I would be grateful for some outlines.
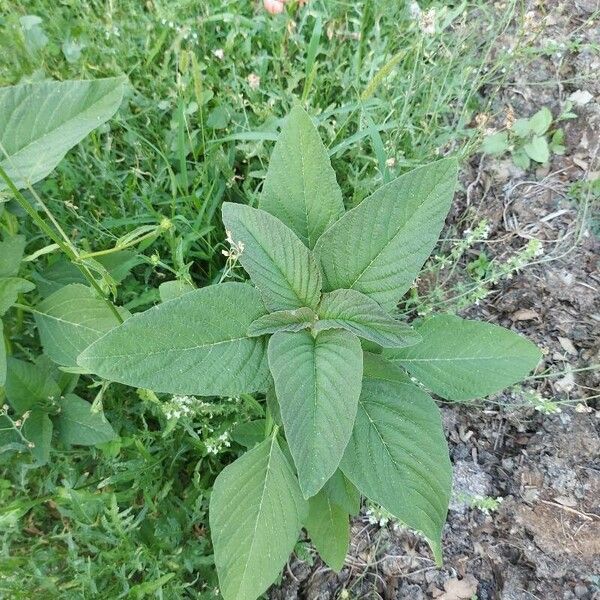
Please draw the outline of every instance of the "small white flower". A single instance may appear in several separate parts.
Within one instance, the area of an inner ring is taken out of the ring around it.
[[[213,51],[213,55],[219,60],[223,60],[225,56],[223,49],[219,48]]]
[[[249,86],[252,90],[258,90],[260,86],[261,79],[260,78],[257,74],[253,73],[252,73],[248,75],[247,79]]]

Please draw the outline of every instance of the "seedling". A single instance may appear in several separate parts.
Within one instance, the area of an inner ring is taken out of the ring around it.
[[[552,154],[561,155],[565,153],[564,138],[564,131],[559,128],[551,129],[553,121],[552,114],[548,108],[544,107],[529,118],[519,118],[506,130],[486,136],[483,142],[482,149],[487,154],[499,156],[509,153],[515,166],[525,170],[529,169],[532,163],[537,164],[546,164]],[[566,109],[557,120],[558,121],[575,116]]]
[[[159,392],[205,396],[265,395],[265,419],[257,424],[261,440],[217,476],[210,500],[210,525],[221,592],[226,600],[254,600],[277,579],[304,526],[324,561],[338,571],[343,565],[349,538],[349,516],[357,513],[363,495],[427,538],[437,562],[441,562],[441,535],[450,496],[451,468],[439,412],[425,388],[448,400],[463,401],[493,393],[524,378],[539,361],[540,353],[531,342],[506,329],[449,315],[434,316],[412,326],[394,314],[398,300],[407,292],[437,241],[453,197],[457,168],[455,159],[445,159],[413,170],[387,184],[347,212],[327,153],[309,116],[298,106],[290,113],[273,153],[258,208],[232,203],[223,204],[223,219],[233,253],[250,277],[250,282],[226,282],[188,292],[126,320],[87,347],[76,360],[82,369],[110,380]]]

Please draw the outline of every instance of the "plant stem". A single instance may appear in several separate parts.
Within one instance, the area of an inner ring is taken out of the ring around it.
[[[44,203],[38,198],[38,200],[53,223],[58,230],[60,235],[40,216],[36,210],[20,191],[16,187],[11,179],[1,166],[0,169],[0,175],[11,191],[16,201],[29,215],[40,230],[56,243],[69,259],[80,271],[95,290],[106,303],[121,324],[123,319],[114,305],[107,299],[98,283],[86,265],[81,264],[81,259],[76,249]]]

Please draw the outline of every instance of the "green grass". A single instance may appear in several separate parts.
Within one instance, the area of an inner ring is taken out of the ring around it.
[[[278,124],[295,101],[301,101],[317,119],[349,206],[357,204],[376,187],[408,169],[449,153],[468,158],[478,147],[481,135],[472,125],[475,114],[491,110],[490,99],[506,75],[503,70],[517,58],[535,55],[530,46],[517,47],[517,56],[490,51],[517,11],[517,2],[508,3],[505,13],[494,13],[487,2],[426,3],[438,9],[438,34],[424,35],[401,3],[312,1],[305,9],[291,8],[289,15],[272,19],[252,2],[99,0],[86,1],[6,0],[0,9],[0,85],[44,78],[93,78],[126,73],[132,85],[116,118],[86,138],[36,190],[80,250],[91,253],[110,251],[121,237],[140,227],[155,228],[154,234],[130,247],[127,254],[108,252],[101,260],[118,282],[117,301],[136,311],[157,302],[157,284],[177,277],[200,286],[219,281],[226,266],[219,206],[228,199],[256,204]],[[86,398],[100,400],[122,441],[97,449],[54,450],[50,466],[32,470],[26,456],[0,453],[0,598],[214,598],[216,583],[207,526],[208,495],[215,476],[239,451],[238,444],[225,445],[218,439],[237,422],[262,413],[254,398],[212,400],[190,416],[169,420],[161,399],[116,385],[104,388],[82,378],[77,391]],[[40,294],[78,276],[54,251],[27,265]],[[12,354],[32,359],[40,352],[32,320],[24,312],[14,309],[6,329]],[[12,202],[0,206],[0,231],[26,233],[29,254],[50,244]],[[39,29],[24,33],[20,17],[38,14],[46,44]],[[259,86],[250,86],[250,74],[260,77]]]

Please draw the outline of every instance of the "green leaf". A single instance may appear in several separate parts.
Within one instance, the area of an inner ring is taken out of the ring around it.
[[[539,349],[527,339],[507,329],[487,323],[467,320],[451,315],[438,315],[426,320],[417,328],[423,339],[421,343],[411,347],[385,351],[385,355],[391,360],[400,364],[433,392],[448,400],[461,401],[482,397],[498,391],[523,379],[535,368],[541,356]]]
[[[256,600],[277,578],[295,545],[302,523],[306,519],[307,506],[300,492],[297,481],[274,436],[262,443],[225,468],[216,479],[211,496],[209,513],[211,533],[220,585],[220,592],[225,600]]]
[[[55,422],[59,439],[64,443],[68,444],[90,446],[105,443],[117,437],[112,427],[102,412],[92,411],[92,405],[75,394],[68,394],[59,400],[60,412]]]
[[[342,217],[323,234],[315,246],[315,253],[320,261],[324,274],[324,292],[336,289],[354,289],[374,299],[386,310],[393,311],[398,300],[408,289],[436,243],[452,200],[457,174],[457,162],[453,159],[444,159],[412,171],[383,186]]]
[[[314,257],[291,230],[275,217],[262,210],[239,204],[224,203],[222,210],[224,224],[236,244],[244,244],[239,260],[263,295],[265,303],[271,311],[289,310],[304,307],[316,308],[320,297],[321,285],[321,275]]]
[[[272,154],[260,202],[260,208],[275,216],[292,229],[305,245],[312,249],[318,239],[327,228],[339,219],[344,212],[342,194],[331,166],[329,156],[310,117],[300,106],[296,105],[292,110],[286,120]]]
[[[4,337],[4,328],[2,320],[0,320],[0,387],[3,387],[5,385],[7,370],[7,366],[6,362],[7,358],[6,349],[6,345]]]
[[[531,163],[530,159],[526,153],[523,148],[519,148],[512,153],[512,159],[515,166],[521,169],[525,170],[529,169]]]
[[[310,309],[305,307],[292,310],[277,311],[260,317],[251,324],[248,330],[248,335],[253,336],[258,336],[270,334],[280,331],[299,331],[303,329],[310,328],[316,319],[316,314]]]
[[[18,414],[22,414],[41,401],[60,397],[60,387],[46,372],[31,363],[10,357],[7,360],[7,372],[5,386],[5,392],[8,401]]]
[[[363,379],[379,380],[403,383],[410,383],[410,378],[402,368],[388,360],[379,354],[374,354],[370,352],[363,352]]]
[[[319,319],[314,326],[315,332],[335,328],[342,328],[352,332],[358,336],[373,342],[383,347],[402,347],[412,345],[420,341],[420,335],[408,325],[392,318],[389,314],[380,307],[378,303],[362,293],[348,289],[339,289],[323,295],[318,310]]]
[[[544,163],[548,161],[550,154],[547,141],[543,136],[534,136],[528,143],[523,146],[523,149],[529,158],[539,163]]]
[[[243,446],[250,449],[264,440],[266,423],[265,419],[259,419],[253,421],[240,423],[235,426],[231,432],[231,436],[234,441]]]
[[[276,424],[283,426],[283,424],[279,402],[277,398],[275,388],[273,383],[269,388],[266,394],[266,398],[265,398],[267,407],[270,412],[271,416]]]
[[[547,107],[543,107],[537,112],[529,119],[530,128],[536,135],[541,136],[546,133],[552,122],[553,117],[551,111]],[[539,162],[545,162],[544,160]]]
[[[20,234],[15,236],[9,237],[0,242],[0,278],[9,277],[15,277],[18,273],[20,264],[22,260],[26,243],[26,238]]]
[[[118,77],[87,81],[47,81],[0,88],[0,165],[13,181],[17,188],[23,188],[46,177],[64,157],[67,151],[76,145],[94,129],[100,126],[114,115],[122,100],[126,77]],[[6,187],[5,182],[0,180],[0,190]]]
[[[95,295],[92,289],[80,284],[70,284],[52,294],[38,305],[34,314],[44,352],[55,362],[63,366],[76,367],[79,354],[95,341],[120,324],[119,320],[104,300]],[[123,309],[118,310],[125,319],[129,313]]]
[[[531,130],[530,120],[526,118],[520,118],[515,121],[511,128],[511,132],[515,135],[522,138],[527,136]]]
[[[16,277],[7,277],[5,278],[0,278],[0,316],[4,315],[17,300],[19,294],[29,292],[35,288],[34,284],[24,279]]]
[[[348,513],[342,508],[334,503],[325,491],[321,490],[318,494],[309,499],[309,511],[305,525],[309,536],[313,544],[326,564],[335,571],[338,572],[342,569],[349,545],[349,524]]]
[[[501,132],[489,135],[484,138],[482,146],[482,152],[492,155],[499,155],[504,153],[509,147],[507,132]]]
[[[269,365],[274,380],[286,436],[299,476],[300,486],[306,499],[316,494],[337,469],[352,430],[361,386],[362,368],[362,352],[359,339],[352,333],[342,330],[321,331],[315,338],[309,331],[291,332],[278,332],[271,337],[268,348]]]
[[[251,323],[266,312],[258,291],[250,285],[232,282],[202,288],[133,316],[120,326],[112,330],[85,350],[78,359],[79,365],[107,379],[159,392],[195,395],[235,395],[266,389],[269,378],[265,338],[249,338],[246,331]]]
[[[343,472],[365,496],[378,503],[408,526],[423,533],[431,545],[436,561],[441,563],[441,533],[446,517],[451,490],[452,471],[438,408],[430,397],[414,385],[395,382],[364,380],[355,426],[341,464]]]
[[[31,448],[31,452],[38,466],[44,465],[48,462],[50,454],[53,425],[48,415],[43,411],[35,408],[24,422],[22,432],[25,438],[35,445]]]
[[[342,508],[345,512],[352,516],[356,516],[360,512],[361,499],[359,490],[354,485],[343,473],[340,469],[337,469],[331,478],[327,482],[323,488],[323,490],[331,500],[335,504]]]
[[[174,299],[194,290],[195,288],[185,281],[179,280],[163,282],[159,287],[159,293],[161,301],[164,302]]]

